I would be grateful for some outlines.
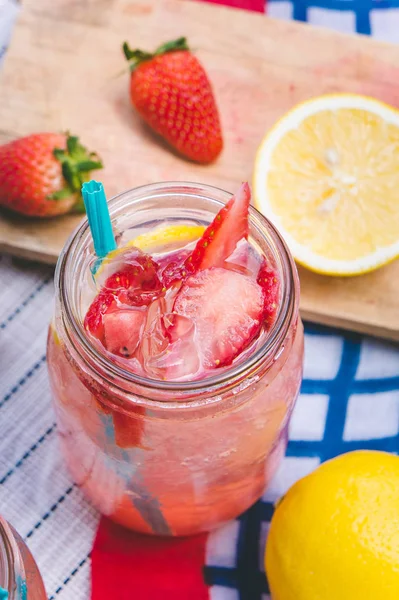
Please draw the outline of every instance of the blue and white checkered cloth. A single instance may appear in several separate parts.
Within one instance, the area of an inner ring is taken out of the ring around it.
[[[29,544],[42,572],[50,600],[88,600],[90,553],[98,515],[71,481],[60,457],[45,365],[45,346],[47,326],[52,314],[52,270],[47,267],[34,266],[2,256],[0,265],[0,511],[16,528]],[[360,336],[306,324],[305,341],[305,369],[302,390],[292,419],[287,455],[265,497],[238,519],[209,536],[205,575],[211,587],[211,600],[265,600],[269,598],[263,563],[264,546],[275,500],[295,481],[315,468],[320,462],[349,450],[368,448],[399,452],[399,348]],[[399,0],[297,0],[293,2],[270,0],[267,12],[274,17],[293,18],[349,32],[367,33],[392,42],[399,42]],[[5,7],[13,4],[11,0],[0,0],[0,44],[7,38],[5,23],[11,23],[13,15]]]

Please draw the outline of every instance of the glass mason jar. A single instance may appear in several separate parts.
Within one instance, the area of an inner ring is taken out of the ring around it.
[[[72,235],[60,256],[56,272],[56,300],[55,315],[48,337],[48,366],[62,447],[73,478],[100,511],[121,524],[137,531],[160,535],[187,535],[210,529],[235,517],[259,499],[283,456],[287,441],[287,426],[301,384],[303,355],[303,328],[298,314],[299,286],[296,268],[285,244],[275,229],[258,211],[250,208],[250,242],[274,264],[280,278],[281,300],[275,322],[270,331],[258,340],[255,348],[240,362],[205,379],[189,382],[158,381],[133,374],[111,361],[96,349],[85,334],[82,323],[93,294],[90,266],[93,260],[93,247],[87,221],[83,222]],[[188,220],[207,225],[231,195],[219,189],[199,184],[177,183],[162,183],[137,188],[122,194],[110,201],[110,212],[118,245],[122,246],[145,229],[166,221]]]
[[[0,517],[0,598],[6,597],[10,600],[46,600],[47,598],[43,582],[36,564],[33,557],[28,548],[20,536],[6,520]]]

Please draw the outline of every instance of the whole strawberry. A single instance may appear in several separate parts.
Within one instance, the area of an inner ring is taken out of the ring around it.
[[[81,187],[83,182],[89,180],[91,171],[102,168],[101,159],[94,153],[89,153],[80,143],[77,137],[68,135],[49,133],[40,133],[17,139],[0,147],[0,205],[24,215],[39,217],[47,217],[59,215],[69,212],[72,208],[79,211],[85,211],[81,194]]]
[[[145,121],[172,146],[185,157],[200,163],[208,163],[214,160],[222,150],[223,144],[219,116],[211,85],[204,69],[196,57],[190,52],[185,38],[170,42],[159,47],[153,54],[137,50],[131,50],[125,41],[123,50],[131,69],[130,92],[132,103]]]

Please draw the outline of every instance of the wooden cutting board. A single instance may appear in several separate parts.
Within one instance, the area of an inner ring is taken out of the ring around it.
[[[241,180],[251,179],[254,155],[264,132],[284,113],[298,102],[323,93],[349,91],[371,95],[399,107],[399,48],[359,37],[349,37],[291,22],[275,21],[258,14],[185,0],[93,0],[85,2],[74,0],[25,0],[5,64],[0,73],[0,142],[43,130],[69,130],[80,135],[83,142],[102,156],[107,169],[100,174],[109,196],[138,185],[163,180],[188,180],[214,184],[233,192]],[[210,75],[220,108],[225,140],[225,151],[214,165],[204,167],[188,163],[173,154],[149,132],[131,109],[128,96],[128,73],[120,74],[125,66],[120,44],[126,39],[134,46],[152,49],[162,42],[185,34]],[[303,318],[399,340],[399,260],[375,273],[351,279],[329,278],[300,269]],[[22,257],[54,263],[67,237],[81,218],[71,216],[49,221],[31,221],[2,215],[0,219],[0,249]]]

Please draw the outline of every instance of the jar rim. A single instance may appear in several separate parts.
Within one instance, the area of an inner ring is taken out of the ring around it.
[[[261,231],[265,229],[276,247],[280,261],[279,270],[282,275],[282,297],[277,316],[263,343],[244,360],[219,373],[199,380],[187,381],[162,381],[136,374],[113,362],[95,348],[86,334],[82,324],[75,318],[70,296],[66,284],[66,277],[75,253],[79,251],[79,245],[90,237],[90,232],[87,217],[74,230],[67,241],[58,259],[55,275],[55,287],[59,297],[62,317],[66,331],[70,330],[75,334],[85,353],[84,357],[79,353],[90,368],[86,355],[96,364],[101,365],[102,373],[110,376],[113,385],[121,387],[115,380],[129,384],[135,384],[144,389],[179,393],[196,392],[209,392],[226,384],[233,384],[244,377],[253,373],[266,357],[276,353],[283,342],[299,302],[297,285],[294,284],[297,279],[295,264],[286,244],[273,224],[255,208],[250,206],[250,224],[265,238]],[[108,203],[111,219],[115,216],[127,197],[134,195],[137,202],[142,202],[149,198],[151,193],[175,193],[190,192],[194,196],[200,193],[219,208],[223,206],[223,201],[216,199],[214,195],[223,196],[226,202],[233,195],[220,188],[202,183],[168,181],[144,185],[125,191],[110,199]],[[185,402],[178,402],[179,407],[183,408]],[[163,406],[170,403],[162,402]]]

